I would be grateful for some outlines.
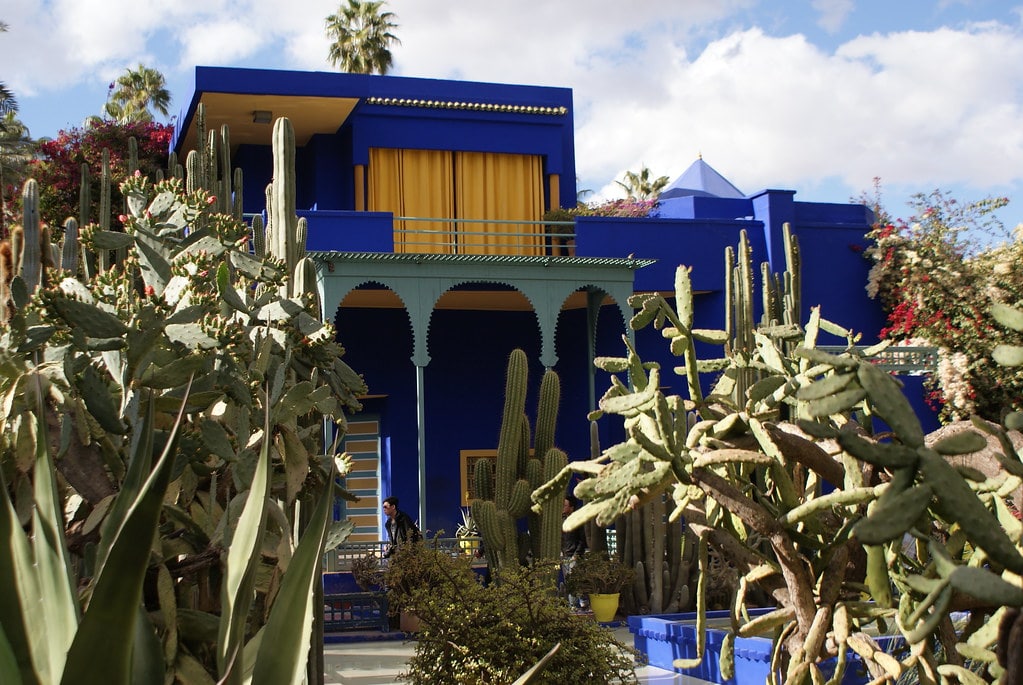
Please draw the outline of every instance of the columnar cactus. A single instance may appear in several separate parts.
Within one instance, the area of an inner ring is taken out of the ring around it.
[[[38,185],[34,179],[30,179],[24,184],[23,195],[23,245],[19,262],[21,275],[29,292],[33,293],[42,283],[43,273],[41,243],[42,231],[39,213],[39,196]]]
[[[552,498],[531,510],[531,493],[542,481],[559,472],[567,463],[567,455],[554,446],[554,430],[560,393],[560,383],[555,372],[547,370],[542,381],[538,406],[535,456],[530,456],[530,427],[525,408],[528,379],[528,361],[524,352],[517,348],[510,353],[506,374],[505,398],[495,466],[485,459],[477,462],[475,475],[476,497],[473,503],[473,518],[479,523],[490,562],[495,567],[513,564],[529,555],[536,559],[556,560],[560,553],[561,499]],[[519,535],[517,520],[527,518],[528,534]]]

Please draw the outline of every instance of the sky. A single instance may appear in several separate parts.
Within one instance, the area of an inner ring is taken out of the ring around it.
[[[800,202],[845,202],[873,193],[878,178],[883,206],[895,217],[910,218],[910,197],[940,189],[961,202],[1007,196],[1011,203],[997,213],[1008,231],[1023,221],[1023,0],[689,0],[389,0],[402,44],[392,47],[394,75],[566,87],[573,89],[578,188],[592,191],[588,201],[623,196],[615,180],[644,167],[673,180],[700,156],[747,195],[766,188],[794,190]],[[4,0],[0,14],[10,31],[0,34],[0,78],[18,98],[21,119],[34,137],[52,136],[101,112],[111,81],[140,62],[165,74],[174,112],[188,104],[196,66],[229,66],[330,71],[324,18],[339,9],[337,0]]]

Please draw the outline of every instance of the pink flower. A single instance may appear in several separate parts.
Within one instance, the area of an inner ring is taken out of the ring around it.
[[[146,285],[144,291],[146,296],[149,297],[155,295],[155,290],[153,286],[151,285]]]

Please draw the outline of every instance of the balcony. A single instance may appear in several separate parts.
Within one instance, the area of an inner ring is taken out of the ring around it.
[[[575,239],[574,222],[560,222],[412,217],[394,217],[391,213],[336,210],[321,211],[299,211],[298,215],[307,219],[309,226],[307,245],[308,251],[337,252],[366,252],[474,255],[541,256],[571,256]],[[548,227],[555,224],[565,227],[566,233],[548,234]]]

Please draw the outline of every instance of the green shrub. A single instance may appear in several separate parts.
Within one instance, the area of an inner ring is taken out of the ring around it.
[[[538,661],[557,643],[561,645],[534,683],[635,682],[633,655],[588,616],[576,616],[554,592],[555,564],[505,568],[492,583],[485,585],[472,569],[469,557],[454,557],[427,544],[397,551],[387,572],[387,583],[392,592],[391,606],[396,610],[414,611],[422,621],[415,653],[401,679],[409,682],[434,685],[510,683]]]

